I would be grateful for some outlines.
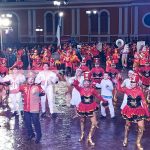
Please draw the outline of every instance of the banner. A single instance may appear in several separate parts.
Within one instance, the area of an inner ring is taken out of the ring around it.
[[[61,17],[59,17],[59,19],[57,29],[56,35],[57,39],[57,47],[60,47],[61,49],[61,43],[60,36],[61,32],[60,34],[61,30]]]
[[[137,52],[141,51],[142,49],[144,45],[145,47],[145,41],[138,41],[137,44]]]

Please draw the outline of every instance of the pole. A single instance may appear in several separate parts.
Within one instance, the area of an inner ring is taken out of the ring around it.
[[[1,43],[1,51],[3,51],[3,34],[2,36],[3,32],[2,34],[2,27],[0,30]]]

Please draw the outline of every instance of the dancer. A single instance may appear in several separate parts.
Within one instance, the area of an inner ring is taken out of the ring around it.
[[[130,88],[131,86],[131,80],[134,74],[135,73],[131,70],[129,70],[128,73],[128,78],[125,79],[121,85],[121,87],[123,87]],[[121,109],[123,109],[127,103],[127,94],[124,94],[124,96],[123,101],[121,105]]]
[[[75,80],[73,84],[78,91],[80,92],[81,96],[81,101],[78,106],[77,108],[77,112],[80,117],[81,132],[81,136],[79,140],[80,141],[82,141],[84,137],[85,133],[84,131],[85,125],[85,121],[86,117],[90,117],[91,123],[91,127],[88,136],[87,140],[90,145],[94,146],[96,144],[92,141],[92,137],[96,128],[98,127],[97,124],[98,124],[96,116],[96,112],[98,109],[98,105],[94,99],[94,97],[98,98],[99,100],[103,102],[103,104],[107,106],[107,101],[104,100],[98,93],[95,89],[90,86],[90,76],[89,72],[85,72],[84,74],[84,78],[83,87],[80,87],[79,85],[79,81]]]
[[[136,143],[138,150],[143,150],[143,148],[141,144],[141,140],[143,135],[144,127],[144,120],[148,118],[150,115],[148,111],[148,106],[147,106],[145,98],[143,93],[140,87],[139,88],[137,84],[138,82],[138,78],[134,77],[131,81],[131,88],[121,88],[119,81],[117,86],[118,90],[122,92],[127,94],[127,102],[126,106],[122,109],[121,113],[123,117],[126,121],[125,128],[125,134],[123,144],[124,147],[127,146],[128,142],[128,135],[131,124],[132,121],[138,125],[138,132],[137,136]]]

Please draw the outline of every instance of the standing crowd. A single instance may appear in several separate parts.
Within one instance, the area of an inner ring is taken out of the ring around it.
[[[90,118],[91,125],[87,140],[90,145],[94,146],[95,144],[92,139],[94,132],[98,126],[97,116],[96,112],[100,107],[101,119],[105,119],[107,117],[106,113],[106,109],[109,110],[111,119],[116,119],[115,111],[118,101],[117,95],[120,92],[124,93],[124,97],[122,101],[121,110],[122,117],[126,120],[123,146],[127,146],[128,142],[128,135],[132,121],[138,125],[138,130],[136,143],[138,150],[144,150],[141,144],[144,128],[144,124],[145,120],[149,120],[150,114],[149,109],[150,99],[149,95],[150,91],[150,46],[144,46],[138,51],[136,43],[126,44],[118,48],[113,45],[104,43],[100,49],[97,44],[89,44],[77,45],[77,49],[70,44],[66,43],[61,48],[57,48],[54,52],[53,45],[42,47],[42,51],[35,48],[30,50],[26,53],[25,49],[18,49],[16,52],[16,60],[12,66],[8,66],[8,60],[4,57],[0,57],[0,101],[1,105],[7,104],[12,113],[12,117],[19,115],[23,117],[26,125],[28,136],[28,141],[35,137],[36,138],[35,142],[39,144],[42,134],[39,117],[45,118],[47,113],[46,108],[46,99],[48,102],[48,107],[52,118],[58,117],[55,111],[55,92],[54,87],[61,79],[66,80],[68,86],[68,90],[66,93],[66,100],[68,94],[70,95],[69,104],[70,107],[74,106],[76,115],[80,117],[81,135],[78,141],[82,141],[85,136],[85,127],[86,117]],[[122,74],[122,70],[128,68],[128,76],[125,80]],[[28,66],[26,67],[23,57],[26,54]],[[32,124],[34,125],[35,133],[33,132]]]

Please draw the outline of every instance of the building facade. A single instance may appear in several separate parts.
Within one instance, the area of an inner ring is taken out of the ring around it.
[[[24,43],[46,43],[55,42],[56,38],[57,27],[59,22],[59,17],[58,15],[60,11],[63,11],[64,15],[61,22],[61,39],[65,41],[65,40],[74,39],[79,42],[89,42],[96,41],[113,42],[117,40],[115,39],[121,38],[127,42],[134,40],[141,40],[150,41],[150,0],[141,1],[143,0],[85,0],[81,2],[81,0],[68,0],[67,6],[63,3],[58,7],[53,5],[53,1],[39,0],[0,0],[0,13],[2,14],[11,13],[13,17],[12,18],[12,31],[8,34],[3,36],[5,42],[17,43],[15,42]]]

